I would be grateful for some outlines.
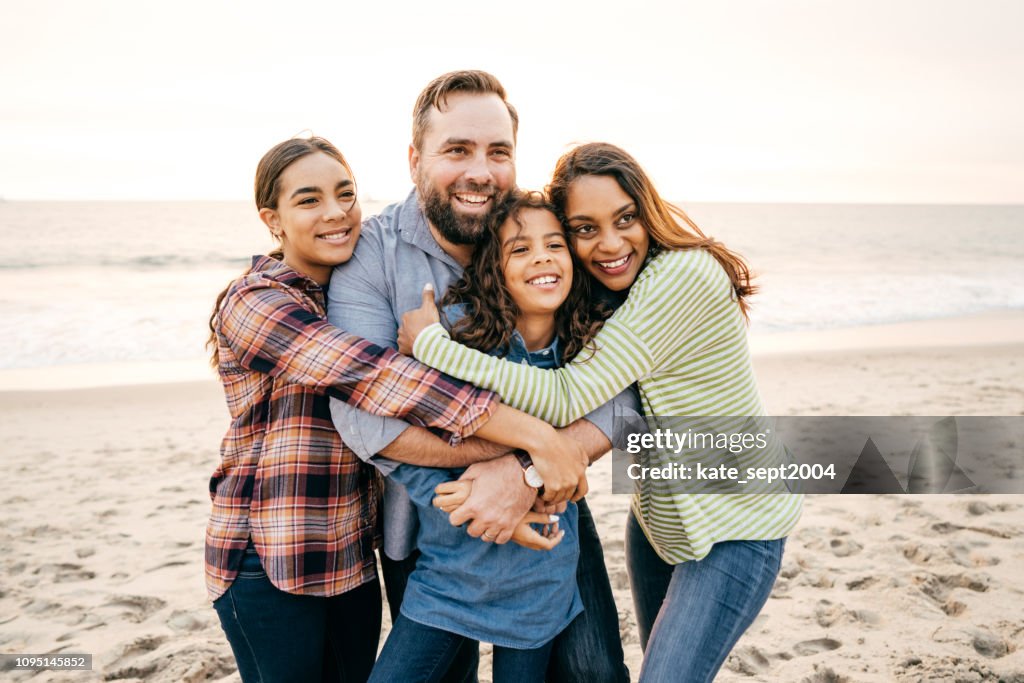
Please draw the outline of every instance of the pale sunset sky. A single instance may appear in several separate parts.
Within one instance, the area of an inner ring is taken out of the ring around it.
[[[249,200],[256,161],[273,144],[308,129],[339,145],[354,167],[364,198],[401,199],[410,187],[406,160],[411,108],[418,92],[432,77],[457,68],[482,68],[500,77],[521,115],[518,156],[519,180],[523,187],[542,187],[557,157],[574,142],[605,140],[624,146],[646,166],[665,196],[692,201],[1024,203],[1024,2],[1017,0],[775,0],[462,3],[180,1],[167,4],[121,0],[0,2],[0,196],[8,200]]]

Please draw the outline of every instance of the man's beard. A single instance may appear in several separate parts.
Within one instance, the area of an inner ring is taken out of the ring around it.
[[[477,245],[482,241],[483,236],[506,193],[501,193],[492,187],[484,186],[470,186],[457,191],[491,196],[491,207],[486,213],[478,215],[465,215],[457,213],[452,204],[450,198],[454,191],[447,197],[424,179],[418,183],[417,188],[424,214],[428,220],[449,243],[461,245]]]

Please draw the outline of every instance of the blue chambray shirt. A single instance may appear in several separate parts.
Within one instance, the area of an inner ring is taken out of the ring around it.
[[[423,285],[433,283],[435,293],[441,294],[462,275],[463,267],[442,249],[431,233],[414,188],[404,201],[388,206],[382,213],[363,221],[360,237],[351,259],[334,269],[327,292],[327,319],[334,325],[382,346],[397,348],[397,336],[402,314],[420,306]],[[401,420],[376,416],[350,407],[340,401],[331,399],[332,421],[348,447],[364,460],[376,466],[386,476],[399,464],[377,454],[410,426]],[[389,476],[385,481],[384,508],[384,553],[397,561],[406,558],[416,546],[417,514],[405,488]],[[615,444],[615,427],[627,424],[628,420],[615,420],[616,416],[640,416],[640,406],[634,390],[627,389],[611,401],[585,416]]]
[[[440,483],[458,478],[465,468],[434,468],[400,464],[389,476],[404,485],[415,506],[419,520],[416,544],[421,553],[414,572],[410,575],[400,612],[414,621],[473,639],[505,647],[527,649],[539,648],[560,633],[583,609],[576,581],[576,570],[579,554],[577,505],[569,503],[558,524],[566,536],[552,551],[534,551],[512,543],[497,545],[469,536],[463,528],[450,525],[447,514],[433,507],[434,488]],[[515,362],[524,362],[543,368],[555,368],[561,363],[557,337],[547,348],[530,353],[519,333],[515,331],[506,359]],[[465,315],[465,306],[446,307],[445,314],[452,324]]]

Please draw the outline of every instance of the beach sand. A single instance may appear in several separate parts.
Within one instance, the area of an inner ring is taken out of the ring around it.
[[[3,672],[9,680],[58,681],[139,680],[164,681],[238,680],[230,650],[203,592],[202,537],[209,509],[207,485],[228,418],[218,383],[212,381],[61,390],[0,392],[4,474],[0,484],[0,651],[8,653],[93,653],[93,672]],[[718,681],[1024,681],[1024,495],[812,496],[786,548],[782,573],[764,610],[726,662]],[[808,333],[755,345],[755,364],[769,413],[777,415],[1024,415],[1024,315],[1011,313],[843,332]],[[611,462],[607,457],[592,468],[590,501],[603,539],[630,668],[636,680],[641,659],[623,553],[623,531],[629,496],[611,494]],[[480,680],[489,680],[489,663],[485,657]]]

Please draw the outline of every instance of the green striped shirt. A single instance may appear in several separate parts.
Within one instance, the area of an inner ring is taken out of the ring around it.
[[[505,403],[558,426],[564,426],[610,399],[636,381],[646,416],[758,416],[764,414],[749,355],[745,322],[732,293],[730,279],[712,255],[700,249],[659,253],[639,274],[626,299],[594,339],[598,349],[591,355],[587,350],[563,368],[548,370],[503,361],[452,341],[439,323],[426,328],[415,341],[414,356],[432,367],[500,394]],[[786,536],[796,524],[802,508],[802,496],[794,494],[697,494],[659,493],[644,485],[633,498],[633,508],[650,542],[661,558],[670,564],[705,557],[715,542],[730,540],[770,540]]]

